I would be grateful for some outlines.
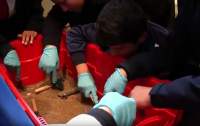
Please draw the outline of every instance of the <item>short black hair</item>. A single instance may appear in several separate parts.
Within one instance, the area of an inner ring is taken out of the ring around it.
[[[97,22],[96,38],[99,45],[106,46],[113,46],[125,43],[132,43],[136,44],[138,39],[143,33],[147,31],[147,19],[145,14],[141,8],[132,0],[110,0],[104,7],[100,13],[98,17]]]

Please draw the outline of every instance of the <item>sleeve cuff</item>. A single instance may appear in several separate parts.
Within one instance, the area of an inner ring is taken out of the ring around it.
[[[8,52],[12,50],[13,49],[15,49],[8,43],[4,43],[6,44],[1,45],[0,50],[0,57],[4,59]]]
[[[125,71],[126,72],[128,81],[134,80],[134,77],[130,77],[131,73],[130,74],[130,69],[129,64],[125,61],[121,62],[119,65],[118,63],[118,68],[123,68]]]
[[[159,108],[160,104],[161,101],[162,103],[161,99],[162,101],[162,96],[159,96],[158,93],[159,89],[164,85],[167,83],[160,83],[158,84],[157,84],[153,87],[149,93],[151,99],[151,103],[154,107]]]
[[[75,66],[81,64],[82,63],[86,63],[86,61],[85,57],[84,52],[78,52],[70,54],[71,55],[72,61]]]
[[[103,126],[117,126],[117,125],[114,119],[110,114],[105,111],[101,109],[92,109],[90,110],[86,113],[86,114],[90,115],[97,119],[101,124]]]

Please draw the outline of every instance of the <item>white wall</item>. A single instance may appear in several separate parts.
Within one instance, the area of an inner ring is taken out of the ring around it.
[[[51,2],[51,0],[43,0],[42,3],[42,5],[44,9],[44,15],[46,18],[46,16],[54,4],[54,3]]]

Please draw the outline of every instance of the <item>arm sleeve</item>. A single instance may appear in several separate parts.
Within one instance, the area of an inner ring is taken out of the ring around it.
[[[44,25],[42,33],[43,35],[43,46],[45,47],[47,45],[53,45],[57,47],[58,48],[60,44],[61,36],[63,29],[65,26],[69,21],[73,14],[72,12],[63,12],[60,6],[58,5],[54,5],[53,7],[48,14],[44,22]]]
[[[96,41],[95,31],[96,29],[96,23],[91,23],[83,26],[79,26],[81,25],[72,28],[68,31],[66,36],[67,46],[72,59],[72,63],[73,61],[74,65],[77,65],[82,63],[86,63],[86,60],[84,54],[86,43],[86,42],[90,42],[96,44],[97,44]]]
[[[43,9],[41,0],[33,0],[33,4],[31,9],[30,10],[30,19],[28,24],[26,28],[26,30],[36,31],[37,33],[41,33],[43,25],[43,19],[44,21],[43,15],[44,9]]]
[[[114,119],[110,114],[105,111],[101,109],[91,109],[91,110],[86,113],[87,114],[82,114],[78,116],[75,117],[69,121],[66,125],[67,126],[77,125],[98,126],[117,126],[117,125]]]
[[[129,81],[133,80],[139,77],[142,77],[162,71],[168,68],[176,67],[179,63],[184,62],[185,58],[185,57],[188,53],[188,47],[190,47],[189,44],[191,44],[188,38],[188,20],[190,12],[186,9],[185,9],[189,3],[185,3],[187,4],[183,4],[182,8],[177,17],[175,21],[174,30],[168,37],[166,41],[167,41],[167,45],[163,47],[161,47],[155,48],[150,51],[137,54],[132,57],[126,61],[123,62],[118,65],[118,67],[122,68],[126,71],[128,78]],[[195,45],[198,46],[200,45]]]
[[[7,55],[7,53],[13,49],[13,48],[5,38],[1,35],[0,36],[0,57],[3,58]]]
[[[170,84],[166,83],[162,83],[155,85],[152,89],[149,94],[151,98],[151,102],[154,107],[159,108],[168,108],[182,110],[195,111],[200,110],[199,106],[200,104],[200,76],[195,77],[193,76],[188,76],[172,81]]]
[[[127,60],[122,62],[119,64],[118,65],[119,68],[123,68],[126,72],[127,73],[127,77],[128,81],[131,81],[138,78],[148,76],[146,75],[151,75],[157,73],[158,73],[168,68],[168,62],[170,62],[166,60],[165,56],[166,55],[161,53],[162,51],[160,47],[159,48],[155,48],[152,50],[147,52],[143,52],[135,55],[131,57]]]

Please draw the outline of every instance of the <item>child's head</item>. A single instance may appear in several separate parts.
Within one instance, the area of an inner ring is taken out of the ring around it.
[[[142,9],[132,0],[110,0],[112,1],[108,2],[102,10],[98,18],[97,23],[97,32],[96,30],[97,41],[99,45],[108,46],[110,47],[111,51],[111,55],[121,56],[123,57],[127,57],[134,53],[136,51],[140,44],[144,42],[146,38],[147,34],[146,35],[147,27],[147,21],[146,16]]]
[[[54,3],[60,5],[63,11],[65,12],[69,11],[76,12],[80,12],[84,4],[84,0],[50,0]]]

